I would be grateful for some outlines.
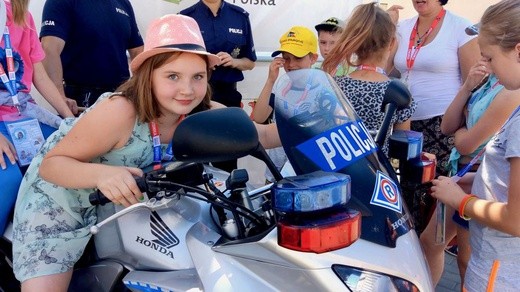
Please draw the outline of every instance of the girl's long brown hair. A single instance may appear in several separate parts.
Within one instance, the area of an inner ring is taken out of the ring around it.
[[[152,79],[151,77],[154,70],[160,67],[173,57],[179,56],[183,52],[169,52],[155,55],[144,61],[134,73],[131,78],[120,86],[116,91],[120,93],[131,101],[136,109],[139,121],[146,123],[157,119],[160,115],[159,105],[153,93],[152,86]],[[211,91],[208,83],[207,91],[203,101],[192,111],[195,112],[210,109]],[[207,71],[209,81],[211,71],[208,66]],[[208,64],[208,60],[204,56],[200,56],[206,60],[206,64]]]
[[[11,3],[13,18],[14,23],[18,25],[23,27],[27,27],[28,26],[27,21],[27,15],[29,4],[29,0],[10,0]]]
[[[482,17],[480,24],[479,38],[481,38],[491,45],[497,45],[504,51],[511,51],[516,45],[520,43],[520,23],[519,19],[520,11],[520,0],[503,0],[487,8]]]
[[[344,30],[335,46],[324,61],[322,65],[323,70],[333,76],[339,64],[346,64],[349,66],[356,66],[360,63],[352,60],[354,55],[360,60],[364,60],[375,54],[381,53],[383,49],[388,47],[395,36],[396,28],[389,15],[374,3],[358,5],[354,10]]]

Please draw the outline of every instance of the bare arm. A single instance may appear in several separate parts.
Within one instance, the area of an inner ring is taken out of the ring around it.
[[[469,129],[463,128],[455,133],[455,146],[462,155],[468,155],[477,149],[483,142],[487,140],[497,132],[506,121],[514,110],[520,105],[520,101],[518,97],[520,94],[520,90],[512,91],[502,89],[493,100],[475,125]]]
[[[268,79],[265,84],[257,100],[252,112],[253,117],[255,122],[260,123],[264,123],[269,116],[273,110],[269,104],[271,93],[274,83]]]
[[[410,119],[400,123],[398,123],[394,124],[394,130],[410,130],[411,123]]]
[[[398,47],[397,35],[395,39],[391,48],[390,54],[388,59],[387,62],[385,70],[388,74],[393,76],[396,75],[394,71],[398,72],[394,64],[394,60]]]
[[[510,176],[508,194],[508,201],[505,203],[480,199],[469,200],[464,210],[464,214],[484,225],[520,238],[520,212],[518,212],[520,205],[520,180],[516,179],[520,176],[520,157],[509,158],[510,166]],[[432,195],[457,210],[466,193],[448,177],[441,177],[433,181]]]
[[[0,134],[0,166],[3,170],[7,168],[7,162],[11,162],[9,163],[14,164],[16,163],[16,152],[14,147],[10,141],[1,133]],[[6,155],[9,161],[5,161],[4,157],[4,153]],[[0,171],[0,175],[2,175],[1,173]]]
[[[229,53],[225,52],[220,52],[216,54],[216,55],[220,58],[221,62],[219,66],[229,67],[237,69],[241,71],[251,70],[255,67],[255,63],[251,60],[245,57],[237,59],[233,58]]]
[[[386,10],[386,11],[389,15],[392,21],[396,26],[399,20],[399,10],[405,9],[403,8],[405,7],[398,5],[392,5],[391,7]]]
[[[241,71],[252,70],[255,66],[255,62],[247,58],[242,58],[240,59],[233,59],[233,68],[235,68]]]
[[[128,49],[129,55],[130,56],[130,60],[133,60],[139,53],[143,52],[144,48],[144,46],[139,46],[139,47]]]
[[[67,98],[64,91],[63,78],[63,70],[60,56],[65,44],[64,40],[60,38],[52,36],[47,36],[42,38],[42,46],[45,50],[46,56],[42,63],[50,79],[54,84],[63,97],[64,95],[67,106],[69,107],[73,114],[78,114],[78,109],[77,104],[75,100]]]
[[[280,138],[278,132],[278,130],[275,123],[273,123],[266,125],[259,124],[255,123],[257,130],[260,142],[264,148],[268,149],[282,146]]]
[[[113,166],[97,163],[90,163],[91,160],[104,154],[113,149],[120,148],[126,144],[131,134],[136,117],[134,108],[130,102],[122,97],[115,97],[103,101],[89,112],[80,118],[67,135],[52,149],[45,156],[39,169],[41,177],[50,182],[68,188],[98,188],[110,199],[116,203],[120,203],[126,206],[137,202],[136,198],[140,198],[141,194],[135,182],[134,175],[142,175],[142,171],[136,168]]]
[[[33,82],[36,88],[40,93],[53,107],[62,117],[75,117],[67,104],[65,97],[58,91],[58,90],[47,74],[42,63],[38,62],[33,64],[34,69],[33,76]]]
[[[281,57],[276,58],[270,63],[269,68],[268,77],[257,100],[254,108],[252,113],[254,118],[255,122],[259,123],[263,123],[269,116],[273,110],[269,104],[269,101],[273,87],[279,75],[279,70],[283,67],[284,61]]]
[[[42,46],[45,52],[46,56],[42,63],[49,77],[55,85],[59,91],[62,96],[65,96],[63,84],[63,71],[61,59],[60,57],[62,52],[65,45],[65,41],[60,38],[52,36],[46,36],[41,39]]]
[[[465,125],[466,117],[464,113],[467,102],[471,95],[472,95],[471,90],[477,86],[484,77],[489,73],[486,64],[482,59],[473,65],[470,70],[468,76],[455,97],[445,112],[441,125],[441,132],[446,135],[451,135],[461,127]]]
[[[477,38],[474,38],[459,48],[458,55],[461,74],[461,80],[466,80],[469,74],[470,69],[481,57],[480,53],[480,49],[477,42]]]

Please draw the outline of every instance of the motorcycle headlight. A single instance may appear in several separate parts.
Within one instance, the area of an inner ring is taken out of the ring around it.
[[[343,281],[350,291],[357,292],[369,291],[373,292],[402,291],[408,291],[415,292],[419,290],[414,284],[406,280],[400,278],[385,274],[341,265],[333,265],[332,268],[338,277]]]

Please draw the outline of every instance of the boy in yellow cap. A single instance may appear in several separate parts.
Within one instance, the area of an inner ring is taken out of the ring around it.
[[[274,85],[279,75],[280,68],[282,68],[287,72],[300,69],[309,69],[316,62],[318,57],[317,50],[318,50],[317,39],[314,33],[306,27],[300,26],[294,26],[280,37],[280,48],[271,54],[274,58],[269,67],[268,77],[260,94],[253,110],[253,118],[256,123],[265,123],[270,116],[273,110],[270,100],[273,96],[272,91]],[[282,57],[275,57],[279,55]]]
[[[279,75],[280,68],[282,68],[287,72],[302,69],[310,69],[317,60],[318,56],[317,52],[318,48],[317,39],[314,33],[308,28],[301,26],[292,27],[280,37],[280,48],[271,54],[274,58],[269,67],[268,77],[253,109],[252,117],[256,123],[265,123],[269,121],[272,116],[274,101],[273,87]],[[269,154],[277,167],[280,169],[287,160],[282,147],[270,149]],[[267,170],[266,176],[269,181],[271,176]]]

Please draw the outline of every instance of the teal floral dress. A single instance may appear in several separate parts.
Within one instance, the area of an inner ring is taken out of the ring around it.
[[[89,202],[88,195],[96,190],[92,189],[70,189],[61,187],[46,181],[39,176],[39,167],[45,154],[57,144],[73,126],[78,119],[67,119],[63,121],[59,129],[49,137],[39,153],[33,160],[23,180],[19,191],[15,209],[13,239],[13,249],[14,271],[17,279],[21,281],[40,276],[66,272],[72,268],[82,254],[90,238],[89,228],[97,222],[96,209]],[[153,159],[153,152],[152,141],[148,123],[141,123],[136,120],[132,134],[125,146],[111,151],[91,161],[93,162],[113,165],[143,168],[151,164]],[[105,98],[110,94],[105,94],[97,102]]]

